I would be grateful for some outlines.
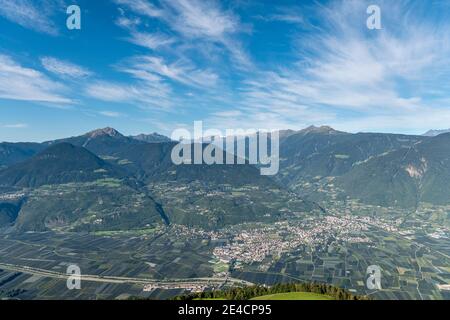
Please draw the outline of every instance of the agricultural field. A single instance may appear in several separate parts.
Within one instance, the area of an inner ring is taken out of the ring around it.
[[[420,242],[412,240],[383,231],[370,229],[365,235],[371,240],[371,244],[363,243],[347,243],[331,242],[321,247],[312,248],[308,247],[299,248],[295,251],[283,253],[280,258],[273,261],[267,270],[261,271],[258,264],[254,263],[242,269],[237,270],[232,273],[233,277],[244,279],[251,282],[273,284],[281,282],[304,281],[325,282],[348,290],[353,293],[370,296],[376,299],[450,299],[449,291],[439,290],[440,285],[449,284],[450,276],[448,266],[450,262],[449,257],[445,253],[449,245],[448,241],[437,241],[425,236],[419,237]],[[366,286],[367,277],[366,273],[367,267],[372,265],[379,265],[382,271],[381,285],[383,290],[369,290]]]
[[[108,230],[91,233],[65,233],[45,232],[5,233],[0,238],[0,297],[19,299],[126,299],[130,297],[140,297],[154,299],[166,299],[189,292],[220,289],[235,285],[257,284],[270,285],[293,282],[315,282],[331,284],[359,295],[367,295],[375,299],[450,299],[446,285],[450,282],[450,258],[445,253],[449,251],[450,242],[447,235],[434,224],[416,224],[411,220],[399,221],[394,217],[381,219],[375,217],[342,215],[280,221],[274,224],[256,223],[243,224],[212,231],[178,225],[154,227],[124,231]],[[83,275],[87,275],[80,290],[67,290],[65,274],[68,266],[73,264],[79,266]],[[366,288],[367,268],[375,264],[381,268],[381,290],[370,290]]]
[[[208,245],[201,241],[195,241],[185,242],[175,238],[169,239],[167,235],[157,234],[150,236],[139,229],[134,236],[128,234],[122,235],[112,232],[110,236],[83,235],[75,234],[31,233],[3,236],[0,240],[0,266],[5,278],[14,273],[4,269],[4,264],[9,266],[14,265],[47,270],[61,274],[65,274],[68,266],[74,264],[80,267],[82,274],[94,275],[100,278],[105,277],[116,277],[149,279],[153,280],[198,278],[211,276],[213,272],[213,264],[209,263],[210,258]],[[11,290],[17,289],[25,290],[15,297],[24,299],[35,298],[41,299],[77,298],[100,299],[112,299],[123,298],[127,295],[160,298],[165,298],[182,293],[184,290],[156,290],[152,292],[143,292],[144,282],[139,284],[83,281],[82,289],[71,291],[66,289],[66,280],[56,279],[49,277],[17,272],[19,276],[4,283],[0,282],[0,288],[4,295]]]

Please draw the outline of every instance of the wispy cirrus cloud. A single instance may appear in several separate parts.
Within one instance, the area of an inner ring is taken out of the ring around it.
[[[176,42],[176,39],[172,37],[162,33],[152,33],[144,32],[132,31],[129,38],[127,40],[132,43],[142,47],[154,50],[161,47],[171,46],[170,45]]]
[[[211,87],[216,85],[219,77],[214,72],[197,68],[189,61],[179,60],[173,63],[166,63],[163,58],[152,56],[140,56],[131,59],[131,70],[138,71],[144,71],[148,72],[147,76],[150,74],[158,76],[190,86],[205,87]]]
[[[129,8],[135,12],[141,15],[153,18],[160,17],[165,15],[164,11],[158,8],[150,2],[146,0],[113,0],[119,5],[121,5]]]
[[[450,76],[450,41],[448,37],[450,30],[450,14],[440,13],[433,21],[424,16],[425,4],[417,3],[412,7],[410,1],[381,1],[383,30],[368,30],[365,25],[366,10],[371,1],[359,1],[349,0],[332,2],[316,9],[316,19],[325,22],[316,27],[313,34],[301,33],[295,43],[296,63],[270,70],[259,70],[242,81],[236,105],[241,115],[214,114],[210,119],[218,124],[259,123],[282,128],[298,128],[308,124],[330,124],[344,130],[382,130],[387,131],[410,130],[422,130],[427,127],[446,127],[441,119],[448,119],[450,107],[449,101],[444,99],[449,88],[447,80]],[[424,123],[417,119],[426,119],[431,122]]]
[[[182,34],[191,37],[206,37],[221,40],[225,35],[242,31],[238,17],[230,12],[223,11],[220,7],[218,2],[214,1],[182,0],[161,1],[159,7],[147,0],[113,0],[118,4],[132,10],[135,14],[147,17],[160,19],[169,24],[172,29],[177,31]]]
[[[0,98],[12,100],[41,102],[65,104],[72,103],[71,99],[65,97],[64,93],[68,90],[66,87],[60,83],[52,80],[44,74],[34,69],[22,66],[11,57],[6,55],[0,55]]]
[[[120,16],[115,20],[115,24],[121,28],[130,29],[140,25],[142,22],[142,20],[141,19],[137,17],[131,18],[124,16],[124,11],[121,9],[118,11],[121,12],[121,16]]]
[[[84,78],[92,75],[93,73],[88,69],[70,62],[62,60],[52,57],[44,57],[40,59],[41,63],[46,70],[52,73],[62,77],[77,78]]]
[[[305,14],[303,8],[290,6],[291,7],[286,7],[281,7],[275,8],[275,12],[268,14],[264,16],[259,15],[255,18],[268,22],[274,22],[274,21],[287,23],[290,24],[298,24],[302,25],[306,23]]]
[[[0,0],[0,15],[12,22],[18,24],[23,27],[29,29],[39,32],[55,36],[59,33],[58,28],[52,20],[52,18],[56,11],[60,9],[62,13],[65,12],[64,3],[62,0],[44,0],[39,2],[28,0]]]
[[[89,84],[85,88],[84,93],[88,96],[99,100],[117,103],[135,104],[144,109],[151,108],[164,109],[172,106],[172,100],[170,94],[171,88],[163,83],[153,81],[149,81],[142,75],[135,75],[138,81],[134,83],[113,82],[104,80],[99,80]]]
[[[208,37],[206,38],[221,40],[228,35],[243,31],[238,17],[231,12],[222,10],[218,2],[212,1],[207,2],[195,0],[174,0],[165,2],[171,13],[166,15],[166,19],[171,25],[173,29],[189,37]]]
[[[300,59],[297,68],[291,71],[283,70],[280,80],[285,87],[293,89],[293,84],[301,84],[302,90],[283,89],[288,92],[297,93],[304,103],[325,105],[329,107],[373,114],[414,112],[425,107],[424,97],[442,85],[438,79],[450,75],[449,61],[450,47],[447,35],[450,30],[450,22],[443,20],[436,24],[426,20],[421,15],[425,8],[409,8],[409,1],[380,1],[385,26],[383,30],[368,30],[365,26],[365,13],[370,1],[353,1],[334,2],[320,13],[321,18],[329,23],[320,32],[298,41]],[[396,28],[392,27],[395,22]]]
[[[247,68],[251,66],[251,60],[243,45],[236,37],[239,33],[248,32],[249,28],[241,23],[239,16],[235,14],[230,10],[224,10],[218,1],[181,0],[161,1],[158,7],[147,0],[140,0],[136,2],[127,0],[115,0],[117,4],[121,5],[133,12],[134,14],[159,20],[166,24],[173,32],[176,32],[180,39],[184,39],[188,41],[197,40],[196,48],[199,49],[203,47],[202,42],[205,44],[212,43],[220,46],[230,53],[232,59],[237,66]],[[146,42],[151,44],[149,47],[153,50],[157,43],[151,40]]]
[[[162,1],[155,3],[145,0],[140,1],[114,0],[118,4],[119,17],[115,23],[128,32],[129,36],[125,40],[141,47],[149,50],[149,54],[124,58],[118,65],[117,70],[131,76],[132,80],[127,84],[120,84],[119,92],[134,92],[138,99],[130,97],[129,101],[138,101],[152,107],[166,107],[183,104],[182,99],[179,95],[179,89],[186,86],[196,90],[216,88],[220,81],[220,70],[209,64],[215,54],[222,54],[224,48],[228,53],[233,52],[234,60],[245,61],[246,57],[240,45],[230,36],[237,31],[239,20],[228,13],[221,11],[218,3],[214,2],[183,1],[179,2]],[[109,88],[103,83],[97,91],[88,90],[90,96],[104,99],[106,95],[100,93]],[[149,19],[153,22],[163,23],[164,28],[157,30],[148,30]],[[214,54],[199,49],[214,46]],[[110,83],[114,88],[117,83]],[[193,46],[193,40],[197,43]],[[126,97],[125,93],[121,97]]]
[[[167,23],[176,31],[188,38],[199,39],[219,44],[225,47],[238,67],[249,68],[252,66],[251,58],[244,48],[243,44],[234,37],[238,34],[249,31],[248,26],[242,24],[239,17],[230,10],[225,10],[221,7],[220,3],[216,1],[183,0],[165,1],[167,11],[171,13],[166,17]]]
[[[211,87],[215,86],[218,80],[218,76],[214,73],[208,70],[198,69],[188,61],[179,61],[172,63],[166,63],[163,58],[152,56],[138,56],[125,60],[116,67],[118,71],[131,76],[133,80],[126,83],[122,83],[98,80],[87,85],[85,92],[88,96],[104,101],[137,103],[144,107],[159,108],[168,108],[174,105],[177,100],[179,103],[179,98],[174,96],[172,84],[177,83],[192,87],[199,88]]]
[[[122,116],[122,113],[117,112],[113,111],[100,111],[99,114],[104,116],[107,117],[114,118],[118,118]]]
[[[28,124],[24,123],[17,123],[13,124],[6,124],[2,126],[3,128],[12,129],[18,129],[27,128],[28,126]]]

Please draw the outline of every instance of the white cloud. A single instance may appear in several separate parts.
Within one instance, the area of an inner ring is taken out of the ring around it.
[[[272,13],[266,16],[259,16],[257,17],[269,22],[274,21],[282,22],[292,24],[297,24],[302,25],[306,23],[304,16],[304,9],[297,7],[280,7],[275,10],[275,13]]]
[[[163,11],[154,6],[153,4],[148,1],[144,0],[114,0],[117,4],[125,6],[137,13],[145,16],[154,18],[155,17],[159,17],[163,15]]]
[[[439,86],[439,73],[449,75],[450,49],[447,35],[450,30],[448,22],[435,25],[426,22],[417,14],[404,15],[407,2],[401,1],[396,2],[382,1],[379,6],[386,9],[382,10],[385,28],[381,30],[368,31],[366,27],[359,25],[363,20],[357,17],[363,16],[369,2],[352,1],[336,2],[336,6],[323,12],[323,20],[328,22],[330,29],[302,40],[304,50],[310,50],[308,65],[294,72],[301,71],[305,76],[289,74],[289,78],[294,78],[313,88],[320,89],[316,94],[303,97],[317,103],[321,103],[336,107],[364,110],[370,112],[402,110],[409,111],[422,107],[421,97],[430,89]],[[431,86],[425,85],[429,79],[434,79]],[[419,90],[408,89],[420,86]],[[391,27],[395,22],[395,29]]]
[[[172,37],[161,33],[151,33],[131,31],[131,37],[127,39],[130,42],[143,47],[154,50],[155,49],[173,44],[176,40]]]
[[[28,126],[28,124],[22,123],[18,123],[16,124],[7,124],[2,126],[5,128],[16,129],[27,128]]]
[[[175,30],[187,36],[196,37],[206,37],[218,39],[223,38],[226,34],[238,32],[242,31],[239,20],[235,15],[230,12],[223,11],[220,7],[218,2],[214,1],[184,0],[179,0],[161,1],[161,6],[157,7],[149,1],[145,0],[114,0],[118,4],[127,7],[136,14],[152,18],[158,18],[168,23]]]
[[[168,25],[170,29],[174,31],[185,40],[184,44],[189,43],[194,39],[197,40],[195,48],[201,51],[206,46],[211,43],[219,46],[231,54],[232,59],[239,68],[247,68],[251,67],[251,60],[242,43],[236,39],[236,35],[244,32],[248,32],[248,27],[241,23],[239,17],[230,10],[224,10],[218,1],[181,0],[161,1],[159,7],[146,0],[140,0],[135,2],[130,0],[115,0],[119,5],[123,5],[137,15],[158,19]],[[141,45],[147,43],[146,47],[154,49],[158,46],[153,36],[146,37],[149,39],[135,39],[134,43]],[[162,42],[168,41],[172,44],[173,37]]]
[[[177,13],[173,16],[168,18],[171,23],[173,28],[183,34],[193,37],[207,37],[220,40],[226,35],[242,31],[240,28],[240,23],[238,18],[230,12],[223,11],[216,2],[212,1],[207,2],[195,0],[171,0],[166,3]]]
[[[404,14],[407,2],[381,2],[384,30],[369,31],[365,26],[366,9],[369,2],[348,0],[331,3],[329,7],[319,6],[320,20],[325,22],[311,34],[301,33],[297,43],[297,63],[280,67],[274,71],[260,70],[249,75],[242,83],[235,106],[243,115],[236,116],[216,114],[209,119],[219,125],[251,127],[258,124],[278,128],[298,128],[310,124],[332,124],[343,130],[358,130],[362,129],[394,131],[399,128],[420,131],[427,127],[444,127],[450,105],[444,98],[448,95],[450,72],[450,21],[432,21],[425,19],[415,11]],[[426,124],[419,119],[428,119]]]
[[[102,111],[98,113],[100,114],[107,117],[116,118],[121,117],[122,115],[121,113],[112,111]]]
[[[40,59],[43,66],[46,70],[59,76],[65,77],[78,78],[82,78],[87,77],[92,75],[92,72],[85,68],[72,63],[55,58],[51,57],[44,57]]]
[[[104,81],[99,81],[92,84],[88,85],[86,89],[86,93],[90,96],[104,101],[110,101],[125,102],[132,99],[134,89],[130,86],[126,86],[119,84],[112,83]]]
[[[141,24],[141,19],[137,18],[129,18],[122,16],[121,16],[117,18],[115,22],[117,26],[127,29],[129,29],[137,26]]]
[[[174,0],[172,1],[167,1],[167,7],[171,8],[171,13],[165,17],[166,20],[173,29],[188,38],[201,39],[205,41],[209,41],[223,45],[228,50],[237,66],[241,68],[250,68],[252,65],[251,60],[248,54],[244,49],[243,44],[234,37],[240,33],[248,32],[248,27],[241,23],[239,17],[231,11],[227,11],[222,9],[219,2],[215,1],[185,0]]]
[[[133,71],[135,76],[140,71],[141,76],[151,77],[153,76],[162,77],[185,84],[186,85],[200,87],[210,87],[215,86],[218,80],[218,75],[211,71],[196,68],[188,61],[180,60],[174,63],[169,64],[165,62],[163,58],[151,56],[140,56],[131,60],[131,68],[127,68],[128,72]]]
[[[99,100],[118,103],[130,103],[137,104],[143,108],[169,108],[172,104],[169,94],[171,90],[163,84],[153,83],[141,80],[134,84],[122,83],[117,83],[105,81],[99,81],[89,84],[85,89],[85,94]]]
[[[132,81],[124,82],[96,81],[87,85],[84,92],[89,96],[104,101],[136,104],[144,108],[148,108],[167,109],[183,103],[179,97],[173,93],[172,82],[176,82],[190,87],[199,88],[211,88],[217,84],[218,76],[209,70],[197,69],[188,61],[179,60],[174,63],[166,63],[162,58],[151,56],[138,56],[124,61],[115,68],[119,71],[127,74],[132,77]]]
[[[0,15],[13,22],[20,25],[25,28],[52,35],[58,35],[58,29],[52,21],[51,17],[59,6],[61,8],[62,1],[51,1],[45,0],[38,3],[30,0],[0,0]]]
[[[66,91],[66,87],[61,84],[50,79],[42,73],[33,69],[24,67],[19,64],[10,57],[5,55],[0,55],[0,98],[14,100],[41,102],[56,103],[61,103],[65,104],[73,102],[69,99],[62,94]]]

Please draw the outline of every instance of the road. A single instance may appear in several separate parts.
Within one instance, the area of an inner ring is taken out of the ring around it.
[[[254,285],[250,282],[233,278],[202,278],[180,279],[157,280],[146,278],[136,278],[112,276],[85,275],[81,275],[81,280],[86,281],[108,283],[127,283],[145,285],[151,284],[165,286],[190,285],[188,284],[203,285],[221,285],[225,284],[245,286]],[[67,280],[72,275],[53,271],[51,270],[47,270],[26,266],[0,263],[0,269],[45,277]]]

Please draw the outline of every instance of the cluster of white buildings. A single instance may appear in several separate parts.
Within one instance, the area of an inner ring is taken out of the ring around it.
[[[260,227],[238,232],[230,239],[230,243],[215,248],[213,253],[216,258],[225,263],[229,263],[233,261],[239,264],[249,264],[253,262],[261,262],[268,256],[275,258],[279,256],[284,252],[288,252],[296,249],[302,246],[313,247],[320,245],[325,245],[330,241],[334,241],[352,243],[371,243],[371,240],[364,235],[364,231],[368,230],[369,224],[353,216],[344,216],[340,217],[332,216],[310,219],[300,223],[296,222],[278,222],[271,226],[262,226]]]
[[[17,192],[19,193],[14,193],[0,194],[0,199],[1,201],[16,200],[21,198],[25,196],[25,193]]]

